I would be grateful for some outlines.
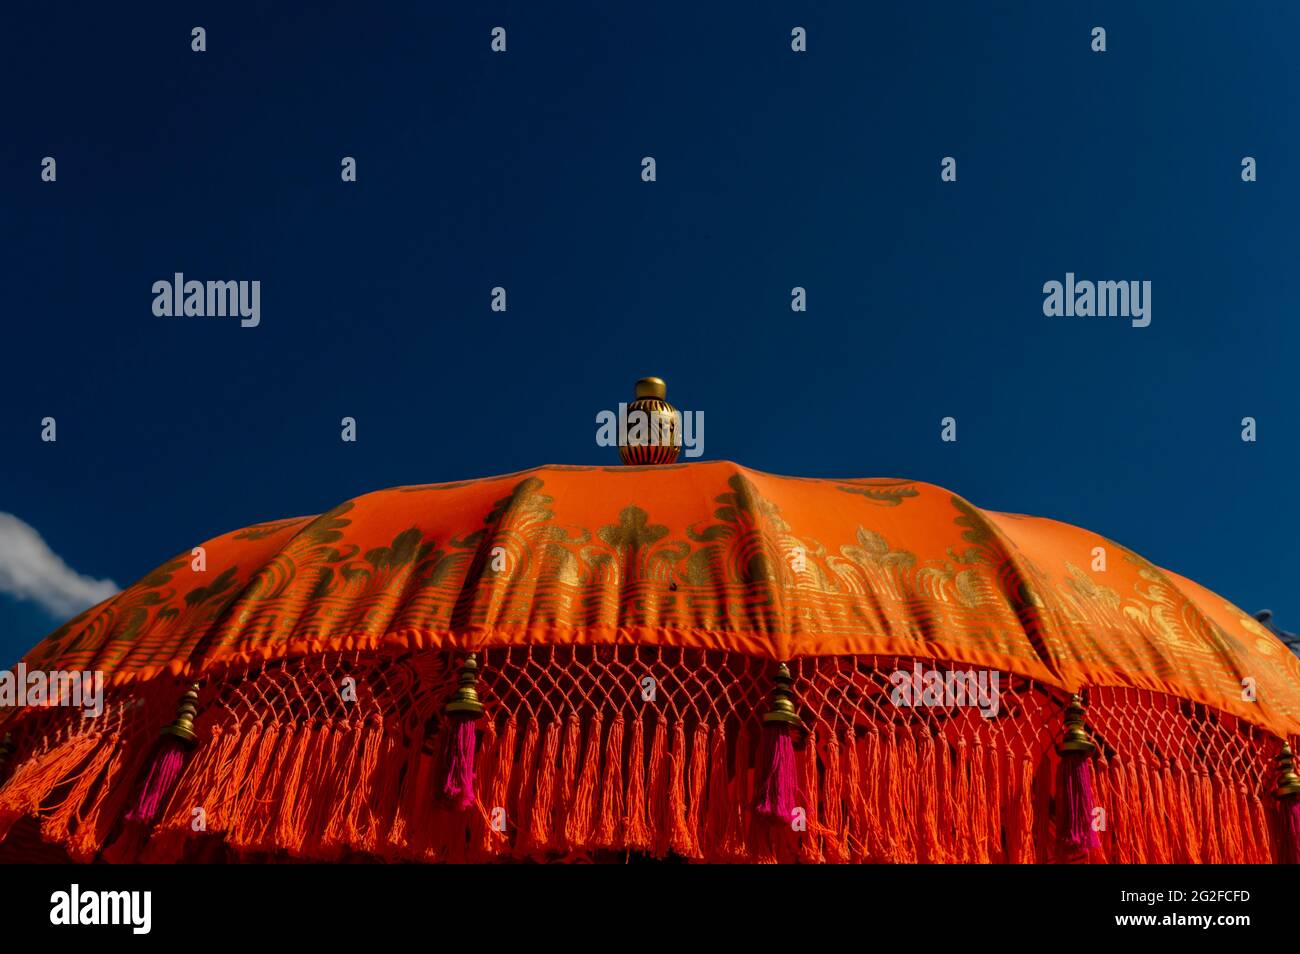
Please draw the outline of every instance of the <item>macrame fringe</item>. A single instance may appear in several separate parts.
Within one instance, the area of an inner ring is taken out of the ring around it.
[[[77,860],[168,862],[193,858],[202,844],[221,845],[235,856],[432,861],[579,858],[598,852],[634,852],[704,861],[1026,863],[1053,859],[1052,838],[1089,857],[1128,864],[1192,861],[1261,863],[1300,853],[1300,801],[1278,803],[1239,780],[1192,765],[1098,754],[1092,761],[1010,751],[994,741],[935,730],[925,723],[849,727],[836,731],[814,724],[798,751],[788,733],[750,721],[727,724],[647,710],[630,717],[570,711],[550,719],[502,714],[477,725],[473,771],[465,774],[463,721],[439,720],[436,730],[403,730],[377,719],[204,722],[187,762],[130,730],[54,734],[20,757],[0,789],[0,836],[22,816],[37,818],[42,838],[65,846]],[[449,776],[468,786],[451,805],[443,797]],[[1093,807],[1103,808],[1101,831],[1092,829]]]

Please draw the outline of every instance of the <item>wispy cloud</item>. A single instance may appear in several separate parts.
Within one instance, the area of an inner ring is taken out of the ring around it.
[[[37,603],[57,618],[70,617],[118,592],[117,584],[109,580],[96,580],[76,573],[53,551],[35,529],[12,514],[0,512],[0,593]]]

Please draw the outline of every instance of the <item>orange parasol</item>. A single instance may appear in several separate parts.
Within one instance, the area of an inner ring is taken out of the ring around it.
[[[61,627],[23,659],[28,671],[102,670],[110,687],[99,719],[57,706],[10,711],[8,763],[0,769],[0,855],[41,840],[76,859],[303,858],[460,859],[606,857],[632,852],[706,860],[907,861],[1291,861],[1299,785],[1283,745],[1300,734],[1300,663],[1269,631],[1227,601],[1096,534],[1051,520],[984,511],[941,488],[908,480],[791,478],[710,462],[642,467],[545,466],[509,476],[384,490],[348,501],[319,516],[259,524],[205,542]],[[180,704],[183,710],[162,744],[154,741]]]

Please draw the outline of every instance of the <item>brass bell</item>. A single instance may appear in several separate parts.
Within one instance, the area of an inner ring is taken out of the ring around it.
[[[444,712],[448,714],[458,714],[475,720],[483,716],[484,709],[477,692],[478,669],[477,654],[472,652],[467,654],[460,668],[458,687],[444,707]]]
[[[1279,773],[1278,785],[1274,793],[1277,798],[1286,798],[1300,793],[1300,777],[1295,770],[1293,753],[1288,743],[1284,743],[1282,748],[1276,759],[1277,768]]]
[[[1096,745],[1089,736],[1084,725],[1084,716],[1085,710],[1078,693],[1072,695],[1070,702],[1065,712],[1065,733],[1063,741],[1057,750],[1059,754],[1078,753],[1089,755],[1095,751]]]
[[[198,739],[194,728],[194,721],[198,711],[198,695],[200,687],[198,683],[193,683],[183,695],[178,705],[177,716],[173,723],[162,729],[162,734],[173,736],[189,746],[193,746]]]
[[[769,707],[762,717],[762,721],[765,725],[774,724],[787,724],[802,730],[804,726],[796,704],[793,689],[793,679],[786,663],[782,662],[778,666],[773,679],[774,686],[769,699]]]

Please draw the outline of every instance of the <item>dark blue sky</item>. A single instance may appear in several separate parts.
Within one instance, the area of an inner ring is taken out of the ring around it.
[[[674,404],[706,413],[705,455],[787,475],[902,476],[944,485],[984,508],[1048,515],[1098,531],[1254,610],[1269,605],[1283,627],[1300,627],[1297,562],[1296,292],[1300,9],[1294,3],[900,4],[315,4],[305,13],[276,4],[25,4],[6,10],[0,52],[5,94],[0,166],[5,303],[0,401],[0,508],[33,527],[76,573],[128,584],[167,557],[234,527],[322,510],[369,489],[509,472],[545,462],[605,463],[617,457],[594,442],[596,412],[629,398],[637,376],[664,375]],[[191,278],[261,280],[261,325],[153,316],[151,284],[179,270]],[[1090,280],[1151,280],[1153,323],[1044,317],[1042,285],[1070,271]],[[0,663],[10,663],[60,621],[34,603],[0,596]],[[340,157],[356,156],[359,182],[340,182]],[[508,288],[508,313],[488,310],[492,286]],[[939,441],[941,417],[958,418],[958,443]],[[939,182],[941,157],[957,157],[958,182]],[[342,416],[358,419],[359,442],[339,441]],[[791,53],[790,29],[807,27],[809,52]],[[789,310],[793,285],[808,288],[808,313]],[[57,158],[58,182],[40,182],[41,157]],[[495,25],[508,29],[508,53],[488,49]],[[1260,181],[1242,183],[1239,163],[1256,156]],[[1240,420],[1258,419],[1259,442],[1242,443]],[[58,419],[58,443],[40,442],[44,416]],[[207,28],[207,53],[189,49],[194,25]],[[1094,25],[1107,28],[1107,53],[1089,49]],[[645,155],[657,158],[658,182],[639,179]]]

